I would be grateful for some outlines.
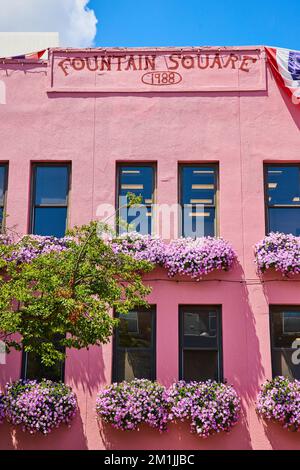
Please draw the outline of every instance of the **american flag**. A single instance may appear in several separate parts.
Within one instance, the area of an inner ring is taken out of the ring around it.
[[[267,58],[273,72],[273,73],[282,89],[283,89],[291,96],[293,104],[300,104],[300,51],[291,50],[283,48],[266,47]]]
[[[5,57],[0,58],[0,60],[39,60],[44,58],[43,56],[46,54],[47,50],[48,49],[45,49],[37,52],[20,55],[17,56]]]

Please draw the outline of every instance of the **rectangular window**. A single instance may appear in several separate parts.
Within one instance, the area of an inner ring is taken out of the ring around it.
[[[32,195],[32,210],[31,233],[39,235],[50,235],[58,237],[64,236],[67,226],[68,201],[70,180],[70,164],[34,164],[33,168]]]
[[[39,356],[32,352],[28,353],[23,351],[22,360],[22,379],[36,380],[40,381],[44,378],[57,382],[61,381],[64,382],[64,377],[65,361],[60,361],[56,362],[53,366],[47,367],[43,365]]]
[[[198,164],[196,165],[187,164],[179,166],[180,183],[180,187],[181,225],[181,235],[185,237],[190,237],[215,236],[217,232],[216,223],[216,206],[218,169],[217,165],[208,165]]]
[[[144,234],[151,234],[153,231],[153,222],[154,224],[153,210],[155,187],[155,168],[154,164],[139,164],[135,165],[129,164],[120,164],[118,167],[118,177],[117,206],[119,210],[118,216],[120,220],[118,227],[119,233],[130,231],[135,231]],[[128,202],[127,195],[131,193],[141,198],[141,203],[137,206],[128,207]]]
[[[297,351],[297,345],[300,346],[300,306],[270,306],[270,322],[271,342],[272,364],[272,371],[273,377],[281,375],[300,380],[300,364],[297,364],[297,357],[293,359],[293,353]]]
[[[0,164],[0,232],[2,232],[4,228],[5,220],[5,214],[6,194],[7,190],[8,172],[8,165],[6,164]]]
[[[200,306],[193,305],[189,306],[181,306],[179,313],[179,337],[180,351],[180,378],[189,381],[195,380],[202,381],[210,379],[220,381],[222,380],[222,355],[221,332],[221,311],[220,307],[214,306]]]
[[[266,165],[265,170],[265,187],[267,226],[267,233],[279,231],[285,233],[290,233],[296,236],[300,236],[300,165],[291,164],[289,165],[274,165]]]
[[[155,306],[148,309],[141,309],[131,312],[126,315],[119,315],[120,323],[115,333],[114,344],[113,373],[113,382],[119,382],[125,380],[129,381],[135,378],[142,378],[151,380],[155,380],[156,376],[156,313]]]

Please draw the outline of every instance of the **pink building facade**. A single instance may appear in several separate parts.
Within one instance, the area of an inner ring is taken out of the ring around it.
[[[215,234],[229,241],[237,252],[238,261],[230,272],[213,272],[198,282],[179,276],[170,281],[162,267],[145,276],[145,281],[153,288],[148,300],[156,309],[155,378],[166,385],[178,380],[180,373],[179,311],[181,306],[219,306],[221,335],[222,375],[240,394],[243,407],[241,419],[230,434],[221,434],[202,440],[190,434],[187,424],[172,424],[169,433],[161,435],[156,431],[145,428],[137,432],[120,432],[96,421],[95,402],[98,389],[112,382],[113,342],[99,348],[68,352],[65,367],[65,382],[72,386],[78,397],[79,412],[70,428],[61,428],[47,436],[30,436],[6,424],[0,425],[0,449],[282,449],[300,449],[299,435],[282,429],[279,425],[264,422],[256,416],[255,401],[261,383],[272,376],[270,321],[270,307],[283,305],[300,306],[300,293],[296,277],[286,282],[278,273],[257,276],[253,247],[266,233],[265,165],[291,165],[300,163],[300,111],[280,90],[267,64],[263,47],[167,49],[50,50],[49,61],[5,61],[0,64],[0,79],[4,93],[0,107],[1,162],[8,165],[7,191],[5,205],[8,216],[6,225],[23,234],[31,231],[32,169],[36,163],[67,163],[71,166],[68,206],[68,225],[81,225],[97,218],[102,204],[117,204],[117,169],[119,164],[153,164],[155,168],[155,203],[175,205],[180,199],[180,167],[186,164],[216,166],[218,173],[216,199]],[[0,368],[0,384],[20,378],[22,355],[13,351]],[[172,237],[180,236],[178,219]]]

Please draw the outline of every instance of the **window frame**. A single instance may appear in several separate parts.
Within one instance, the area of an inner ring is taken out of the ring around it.
[[[179,338],[178,342],[179,346],[179,380],[184,380],[184,372],[183,368],[184,360],[183,358],[185,350],[192,351],[216,351],[218,359],[218,382],[221,383],[224,381],[223,358],[223,341],[222,328],[223,324],[222,319],[222,305],[207,304],[183,304],[179,306],[179,327],[178,334]],[[189,347],[184,347],[184,314],[186,311],[186,309],[194,309],[199,311],[208,309],[210,308],[216,311],[217,315],[217,348]]]
[[[269,207],[270,209],[268,198],[268,168],[272,166],[273,167],[295,167],[299,169],[299,179],[300,177],[300,163],[287,163],[284,161],[281,163],[264,162],[263,168],[264,178],[264,197],[265,219],[265,234],[267,235],[271,232],[269,222]],[[300,209],[300,203],[297,205],[280,205],[280,204],[275,207],[278,209]],[[300,186],[300,180],[299,183]]]
[[[156,226],[156,214],[154,210],[154,207],[156,203],[157,189],[157,162],[154,161],[150,162],[136,162],[116,161],[116,176],[115,180],[116,184],[115,196],[115,200],[116,216],[115,221],[116,231],[119,236],[120,234],[120,228],[117,217],[119,216],[119,211],[120,207],[119,204],[120,184],[121,186],[120,169],[126,166],[134,168],[142,166],[149,167],[153,168],[153,177],[152,192],[153,196],[152,199],[153,201],[151,205],[144,204],[145,207],[151,207],[152,214],[151,219],[151,235],[155,234]]]
[[[30,195],[30,207],[29,234],[33,234],[34,225],[35,221],[35,208],[66,208],[66,230],[68,229],[69,223],[70,196],[71,188],[71,178],[72,166],[71,162],[67,161],[67,162],[31,162]],[[66,204],[35,204],[36,188],[36,169],[39,167],[66,167],[68,176],[68,184],[67,191]]]
[[[21,372],[21,378],[24,380],[28,379],[27,378],[28,355],[29,353],[24,351],[22,348]],[[60,373],[60,377],[59,381],[60,381],[63,383],[65,383],[65,366],[66,360],[62,360],[64,361],[61,361]],[[29,380],[33,380],[35,379],[31,379]]]
[[[5,170],[4,179],[4,184],[3,201],[3,205],[0,205],[0,207],[3,211],[3,218],[1,223],[0,224],[0,233],[4,233],[6,225],[6,212],[5,214],[7,203],[8,181],[9,165],[9,161],[2,161],[4,162],[0,162],[0,166],[3,166]]]
[[[275,374],[275,359],[273,354],[273,350],[280,351],[284,349],[290,351],[295,351],[295,349],[291,348],[282,348],[273,346],[274,342],[274,334],[273,336],[274,329],[272,319],[273,313],[278,314],[284,312],[284,310],[288,310],[299,311],[300,314],[300,305],[296,305],[292,304],[291,305],[285,304],[270,304],[269,307],[269,321],[270,343],[271,364],[272,374],[272,378],[276,377],[281,374]]]
[[[112,383],[120,383],[117,376],[118,369],[116,364],[118,363],[117,358],[118,351],[149,351],[150,349],[151,355],[151,362],[150,362],[152,373],[152,377],[148,380],[155,381],[157,378],[157,309],[156,305],[152,304],[148,308],[144,307],[140,307],[136,309],[139,312],[152,312],[151,316],[151,320],[152,328],[151,336],[152,348],[131,348],[119,347],[117,343],[118,327],[114,328],[113,339],[113,345],[112,350],[113,354],[112,359],[112,364],[111,379]],[[117,312],[114,312],[114,317],[118,318]]]
[[[183,168],[186,167],[212,168],[216,169],[215,170],[215,204],[207,205],[207,207],[214,208],[215,212],[214,232],[215,232],[213,236],[217,237],[220,235],[219,216],[219,175],[220,167],[219,162],[207,162],[203,163],[198,161],[196,162],[178,162],[178,204],[179,208],[178,221],[178,233],[179,237],[183,237],[183,219],[182,215],[183,211],[182,203],[183,187]]]

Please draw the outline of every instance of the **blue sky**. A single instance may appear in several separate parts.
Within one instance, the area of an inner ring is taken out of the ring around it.
[[[282,0],[255,0],[242,2],[235,0],[215,0],[211,1],[195,0],[90,0],[89,7],[93,9],[98,20],[95,46],[145,46],[234,45],[271,45],[300,50],[300,0],[290,0],[286,2]]]

